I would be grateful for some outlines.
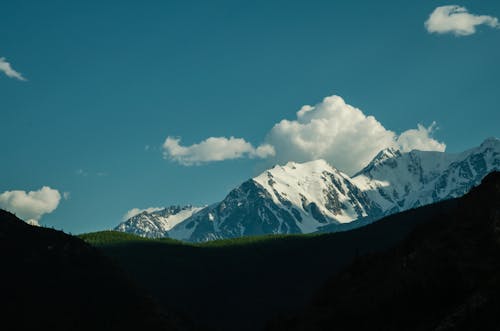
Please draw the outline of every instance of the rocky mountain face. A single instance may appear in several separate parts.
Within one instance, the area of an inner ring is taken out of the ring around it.
[[[245,182],[230,192],[223,201],[195,211],[189,215],[175,218],[177,223],[168,229],[159,225],[156,215],[144,213],[121,224],[117,230],[148,236],[167,236],[177,239],[195,242],[252,235],[274,234],[310,233],[318,231],[341,231],[361,226],[390,214],[447,199],[464,195],[492,170],[500,170],[500,139],[490,138],[477,147],[458,154],[423,151],[413,151],[405,153],[392,149],[383,150],[360,172],[351,177],[336,169],[322,159],[301,164],[292,162],[282,166],[276,166]]]
[[[310,233],[325,225],[346,223],[356,219],[381,215],[381,210],[352,181],[349,177],[330,166],[324,159],[300,164],[291,162],[283,166],[276,166],[256,177],[247,181],[229,193],[223,201],[203,209],[169,231],[169,236],[180,240],[199,241],[255,235],[285,233]]]
[[[354,176],[353,181],[378,205],[388,214],[436,202],[442,200],[462,196],[481,181],[489,172],[500,169],[500,139],[490,138],[483,142],[480,146],[458,154],[452,154],[437,152],[412,151],[408,153],[401,153],[395,150],[384,150],[364,169]]]
[[[118,231],[130,233],[149,238],[159,238],[168,236],[167,233],[170,229],[203,208],[199,207],[194,207],[190,205],[185,206],[172,206],[156,211],[150,212],[144,211],[134,216],[119,224],[114,230]]]

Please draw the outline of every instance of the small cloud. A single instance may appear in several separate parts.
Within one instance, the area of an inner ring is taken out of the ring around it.
[[[95,172],[97,173],[91,172],[89,174],[89,172],[83,169],[80,169],[76,170],[75,174],[79,176],[86,177],[90,175],[91,176],[104,177],[110,175],[106,172],[101,171],[99,172]]]
[[[420,124],[417,125],[417,129],[411,129],[404,132],[397,137],[397,144],[399,145],[399,149],[404,152],[408,152],[415,149],[425,151],[437,151],[444,152],[446,148],[446,144],[437,141],[431,138],[432,134],[436,128],[436,122],[434,122],[427,128]]]
[[[150,150],[150,145],[145,145],[144,150],[146,151]]]
[[[428,32],[442,34],[450,33],[459,36],[465,36],[474,34],[476,31],[476,26],[485,25],[495,28],[500,27],[498,20],[496,17],[485,15],[478,15],[470,14],[465,7],[463,7],[456,5],[449,5],[445,6],[437,7],[431,14],[428,19],[424,24]]]
[[[64,200],[68,200],[70,197],[70,192],[63,192],[63,196]]]
[[[163,145],[164,158],[174,161],[186,166],[197,165],[210,162],[247,157],[254,158],[265,158],[274,155],[275,151],[271,145],[265,144],[256,148],[241,138],[211,137],[199,143],[188,146],[184,146],[180,145],[180,138],[175,138],[168,136]]]
[[[165,208],[155,207],[151,207],[143,209],[135,208],[131,209],[124,214],[122,218],[122,221],[125,221],[143,212],[147,212],[150,213],[156,211],[158,211],[163,209]]]
[[[82,169],[77,169],[76,172],[77,175],[82,176],[87,176],[88,174],[87,172]]]
[[[5,57],[0,57],[0,71],[4,73],[8,77],[17,79],[22,81],[26,81],[26,80],[22,75],[22,74],[13,69],[10,63],[6,61]]]
[[[53,189],[47,186],[45,186],[36,191],[31,191],[27,192],[22,190],[6,191],[0,194],[0,207],[15,214],[20,218],[31,224],[38,224],[38,222],[43,215],[53,212],[58,206],[61,199],[61,195],[58,190]]]

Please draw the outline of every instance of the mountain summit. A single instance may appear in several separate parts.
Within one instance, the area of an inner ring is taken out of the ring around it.
[[[140,226],[146,218],[150,221],[157,217],[154,213],[138,215],[119,226],[117,230],[148,236],[168,236],[176,239],[190,241],[203,241],[252,235],[274,234],[310,233],[318,231],[340,231],[361,226],[390,214],[447,199],[462,196],[481,181],[489,172],[500,169],[500,139],[488,138],[478,147],[456,154],[416,150],[406,153],[393,149],[383,150],[363,169],[351,178],[323,160],[317,160],[304,163],[289,162],[282,166],[278,165],[245,182],[233,190],[220,202],[192,212],[169,229],[159,227],[150,233],[147,227]]]

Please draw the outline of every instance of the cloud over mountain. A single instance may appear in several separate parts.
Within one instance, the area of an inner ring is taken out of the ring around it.
[[[128,211],[123,215],[122,220],[124,221],[141,213],[145,211],[148,213],[152,213],[152,212],[161,210],[164,208],[156,207],[148,207],[150,208],[141,209],[137,208],[133,208]]]
[[[58,206],[61,199],[61,195],[58,190],[53,189],[47,186],[45,186],[36,191],[31,191],[27,192],[22,190],[6,191],[0,194],[0,208],[1,208],[16,214],[20,218],[31,224],[37,225],[41,217],[45,214],[53,212]]]
[[[348,104],[339,96],[334,95],[324,98],[323,101],[313,106],[305,105],[297,113],[295,120],[283,120],[275,125],[268,134],[266,141],[275,147],[277,161],[281,163],[291,160],[301,162],[322,158],[343,171],[351,174],[359,170],[369,162],[380,150],[391,147],[406,151],[414,149],[445,151],[445,145],[434,140],[431,136],[435,124],[427,128],[421,125],[416,129],[411,129],[398,135],[387,129],[373,116],[367,116],[360,110]]]
[[[436,126],[434,122],[428,127],[419,124],[416,129],[410,129],[399,134],[387,129],[373,116],[367,116],[361,110],[346,103],[340,96],[333,95],[325,98],[319,103],[313,106],[305,105],[296,114],[296,118],[292,120],[284,119],[273,126],[266,136],[262,145],[256,148],[241,138],[212,137],[192,146],[181,146],[178,138],[167,137],[163,146],[164,152],[164,157],[184,165],[189,165],[247,157],[267,158],[274,163],[285,163],[289,161],[304,162],[319,159],[324,159],[339,169],[349,174],[358,171],[370,161],[380,150],[390,147],[406,151],[415,149],[427,151],[445,151],[446,145],[432,138],[432,134]]]
[[[486,25],[495,28],[500,27],[498,20],[496,17],[485,15],[478,15],[470,14],[465,7],[454,5],[449,5],[445,6],[437,7],[431,14],[425,24],[426,29],[430,33],[444,34],[449,33],[459,36],[465,36],[474,34],[476,31],[476,27],[480,25]]]

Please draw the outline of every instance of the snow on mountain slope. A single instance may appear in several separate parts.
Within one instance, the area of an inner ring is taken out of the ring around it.
[[[322,226],[334,223],[338,224],[349,222],[358,219],[380,214],[381,210],[367,198],[366,194],[359,190],[351,181],[349,177],[331,166],[325,160],[317,160],[301,164],[292,162],[282,166],[277,166],[244,183],[232,191],[228,195],[221,203],[210,206],[191,217],[169,231],[169,236],[180,240],[203,241],[224,238],[230,238],[251,235],[287,233],[310,233],[316,231]]]
[[[351,178],[322,160],[300,163],[290,162],[282,166],[278,165],[247,181],[231,191],[224,200],[204,208],[192,208],[174,218],[168,218],[165,222],[155,213],[141,214],[121,224],[117,230],[155,237],[169,236],[176,239],[194,242],[251,235],[274,234],[309,233],[326,229],[333,231],[340,231],[364,225],[389,214],[463,195],[480,182],[483,177],[493,170],[500,170],[500,139],[488,138],[479,147],[457,154],[450,154],[441,152],[415,151],[405,153],[392,149],[383,150],[362,170]]]
[[[407,153],[391,150],[382,151],[369,165],[353,177],[353,182],[367,194],[369,198],[381,207],[385,214],[393,213],[446,199],[457,197],[464,194],[474,186],[479,184],[482,178],[491,171],[500,169],[500,140],[492,137],[483,142],[480,146],[458,154],[449,154],[441,152],[413,151]],[[380,154],[387,155],[392,155],[391,157],[379,158]]]
[[[119,224],[115,229],[117,231],[125,232],[151,238],[156,238],[165,237],[170,229],[203,208],[188,205],[183,207],[177,206],[172,206],[156,211],[150,212],[144,211],[134,216]]]
[[[351,181],[349,177],[331,166],[325,160],[317,160],[301,164],[290,162],[284,166],[276,166],[272,169],[265,172],[253,179],[259,184],[270,194],[274,203],[282,207],[293,206],[299,211],[304,220],[299,226],[303,233],[312,232],[324,223],[324,219],[337,223],[345,223],[368,215],[373,207],[367,201],[366,197]]]

